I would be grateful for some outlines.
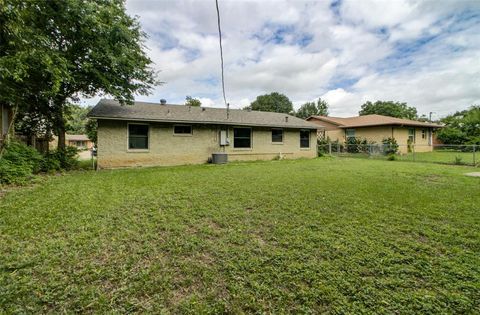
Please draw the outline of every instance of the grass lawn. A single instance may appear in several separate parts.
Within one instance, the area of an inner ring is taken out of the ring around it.
[[[457,164],[455,163],[473,165],[473,152],[448,151],[437,150],[439,151],[427,152],[420,152],[415,153],[415,161],[430,162],[452,164]],[[413,161],[413,153],[408,154],[399,156],[399,160],[406,160]],[[476,152],[476,163],[480,162],[480,152]],[[457,161],[455,160],[460,159]]]
[[[264,312],[393,313],[480,313],[480,179],[461,175],[478,169],[461,166],[340,158],[321,158],[309,160],[239,163],[220,166],[210,165],[71,173],[64,176],[51,176],[40,185],[9,191],[0,201],[0,313],[65,312],[109,313],[113,312],[218,313]]]
[[[473,166],[474,161],[472,152],[451,151],[447,151],[437,150],[439,151],[425,152],[416,152],[414,157],[413,153],[404,154],[400,155],[401,154],[396,155],[397,160],[402,161],[407,161],[424,162],[446,164],[452,164],[469,165]],[[387,160],[387,156],[380,154],[375,154],[370,156],[368,153],[349,153],[341,153],[340,156],[344,157],[357,158],[378,159],[383,160]],[[476,152],[476,156],[475,160],[476,164],[480,163],[480,152]],[[338,153],[333,153],[334,155]]]

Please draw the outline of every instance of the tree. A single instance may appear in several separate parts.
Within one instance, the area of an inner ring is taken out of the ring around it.
[[[2,22],[10,16],[15,17],[14,22],[10,23],[10,32],[5,32],[10,41],[8,54],[0,54],[0,66],[7,65],[7,72],[10,77],[17,78],[16,85],[27,83],[16,95],[33,95],[37,94],[42,96],[41,104],[48,109],[48,119],[52,119],[55,132],[59,138],[58,146],[62,151],[65,147],[66,116],[68,113],[68,100],[76,101],[80,94],[87,97],[99,94],[107,94],[113,96],[122,104],[132,104],[134,93],[147,94],[152,86],[156,83],[154,71],[150,68],[151,62],[143,50],[142,42],[145,37],[136,18],[127,15],[123,1],[102,0],[96,1],[66,0],[34,1],[19,1],[7,0],[8,4],[0,16]],[[11,98],[7,101],[13,104],[20,103],[21,99]],[[14,83],[2,90],[0,94],[9,89],[15,89]]]
[[[375,114],[408,119],[417,119],[417,111],[415,107],[410,107],[405,103],[396,102],[390,101],[377,101],[374,103],[368,101],[362,105],[359,115],[366,115]]]
[[[441,129],[437,132],[437,138],[447,144],[476,144],[480,145],[480,106],[475,105],[466,110],[457,112],[442,119],[441,121],[446,127]]]
[[[329,107],[328,103],[320,98],[315,102],[308,102],[302,105],[296,113],[296,116],[300,118],[305,119],[311,116],[327,116],[328,114],[328,107]]]
[[[50,126],[47,121],[51,118],[50,100],[59,90],[61,80],[66,74],[66,66],[62,61],[57,53],[53,52],[48,43],[49,34],[45,32],[42,24],[38,20],[33,9],[37,3],[8,0],[0,0],[0,103],[13,107],[13,121],[17,120],[17,115],[22,116],[25,128],[31,133],[38,132],[42,127],[38,124],[43,124],[44,129],[48,131]],[[3,153],[4,146],[8,143],[8,137],[1,147],[0,154]],[[8,136],[11,132],[13,125],[9,125]]]
[[[289,114],[293,112],[293,105],[287,96],[284,95],[277,92],[272,92],[274,93],[257,96],[256,100],[247,108],[254,110],[272,112],[286,113]]]
[[[91,110],[92,106],[84,107],[77,104],[69,104],[66,109],[66,130],[73,134],[85,134],[86,130],[85,131],[85,126],[88,120],[87,115],[90,110]]]
[[[92,119],[88,119],[85,125],[85,132],[88,138],[96,145],[97,143],[97,134],[98,124],[96,120]]]
[[[193,106],[197,107],[201,106],[201,101],[199,99],[193,98],[190,96],[186,96],[186,100],[185,105],[188,106]]]

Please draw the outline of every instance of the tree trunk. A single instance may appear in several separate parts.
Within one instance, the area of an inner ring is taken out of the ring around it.
[[[63,112],[57,121],[57,129],[58,139],[57,150],[61,151],[65,150],[66,144],[65,129],[65,122],[63,116]]]
[[[10,139],[12,135],[14,132],[14,124],[15,120],[18,110],[18,105],[15,105],[13,110],[11,120],[8,127],[7,133],[5,136],[5,138],[2,143],[0,149],[0,158],[2,157],[6,146],[7,146],[11,139]]]
[[[54,101],[54,106],[56,110],[56,114],[55,112],[56,118],[55,120],[56,124],[56,129],[58,137],[58,139],[57,150],[61,151],[65,150],[66,144],[66,136],[65,138],[66,127],[64,115],[64,106],[66,99],[64,98],[60,98],[55,100]]]

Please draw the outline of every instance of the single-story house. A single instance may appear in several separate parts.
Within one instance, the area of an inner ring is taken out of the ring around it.
[[[382,139],[394,137],[399,145],[399,151],[402,153],[407,153],[409,144],[414,144],[416,152],[428,152],[433,150],[433,135],[436,129],[443,127],[437,124],[397,118],[388,116],[378,115],[363,115],[365,116],[349,117],[345,118],[325,116],[310,116],[306,120],[323,126],[320,136],[327,137],[333,141],[345,142],[351,137],[382,143]]]
[[[0,109],[0,144],[3,142],[7,135],[9,130],[9,126],[12,122],[13,116],[12,110],[10,106],[1,104]],[[11,134],[13,135],[13,130],[11,130]]]
[[[265,160],[279,158],[312,158],[317,156],[316,147],[317,131],[318,125],[287,114],[233,109],[199,107],[166,104],[166,102],[156,103],[136,102],[132,105],[121,105],[113,100],[101,100],[91,111],[88,116],[98,121],[97,161],[100,168],[136,166],[193,164],[206,163],[214,152],[227,152],[229,160]]]
[[[67,134],[65,135],[66,141],[66,145],[74,147],[80,150],[89,150],[93,147],[93,143],[86,135],[82,134],[75,135]]]

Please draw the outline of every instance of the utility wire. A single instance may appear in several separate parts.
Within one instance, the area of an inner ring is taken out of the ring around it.
[[[222,38],[221,27],[220,18],[220,14],[219,9],[218,0],[215,0],[216,4],[217,16],[217,20],[219,36],[220,55],[221,59],[221,73],[222,85],[223,97],[226,108],[227,106],[226,95],[225,91],[224,74],[224,61],[223,57]]]

